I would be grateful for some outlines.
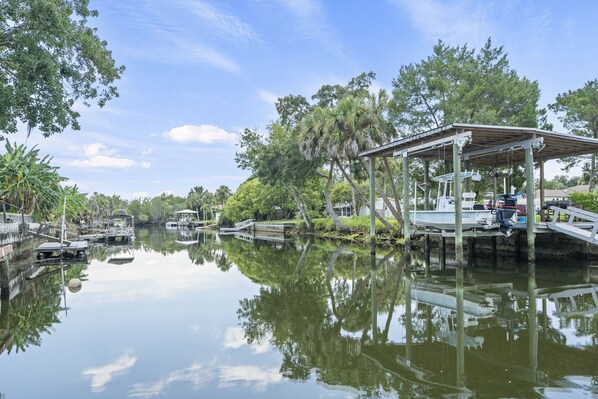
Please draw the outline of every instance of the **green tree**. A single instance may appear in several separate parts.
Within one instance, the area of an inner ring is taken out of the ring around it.
[[[311,111],[312,107],[304,96],[296,95],[291,95],[293,94],[277,99],[275,106],[279,116],[279,120],[280,124],[288,128],[291,128],[297,125],[304,116]]]
[[[209,191],[202,186],[194,186],[190,191],[187,196],[186,202],[188,206],[198,212],[198,217],[201,218],[200,211],[210,209],[211,205],[207,206],[209,198],[208,197]]]
[[[236,162],[242,169],[249,169],[265,184],[282,186],[293,198],[308,228],[312,228],[311,214],[313,210],[308,208],[304,188],[310,180],[315,178],[321,161],[317,158],[309,160],[300,152],[298,137],[295,133],[295,127],[285,127],[275,122],[269,127],[270,133],[266,139],[258,131],[246,129],[242,135],[240,147],[243,151],[236,153]]]
[[[454,123],[467,123],[529,127],[539,127],[543,129],[553,129],[546,121],[546,110],[538,108],[540,90],[537,82],[518,75],[517,71],[510,66],[507,54],[502,47],[494,47],[490,37],[484,46],[478,50],[462,46],[451,47],[440,41],[434,47],[431,55],[417,63],[402,66],[397,77],[393,81],[392,99],[389,105],[389,118],[401,136],[407,136]],[[519,188],[523,183],[523,170],[520,166],[498,173],[511,175],[511,184]],[[487,176],[491,176],[491,169],[487,167],[480,170]],[[418,173],[416,160],[411,166],[413,173]],[[490,189],[486,187],[479,191]]]
[[[479,51],[471,50],[466,46],[451,47],[440,41],[434,46],[432,55],[418,63],[406,65],[400,68],[399,74],[393,81],[393,98],[390,105],[390,119],[402,135],[414,134],[455,122],[547,128],[545,110],[537,109],[540,92],[537,82],[518,75],[516,71],[510,67],[507,56],[502,47],[493,47],[490,38],[485,45]]]
[[[386,93],[382,90],[379,94],[373,95],[367,92],[361,97],[348,96],[339,100],[333,108],[326,108],[317,107],[303,120],[300,140],[303,153],[309,158],[318,157],[325,159],[329,164],[328,181],[325,192],[328,212],[340,230],[344,230],[345,226],[333,213],[329,194],[333,183],[333,170],[336,166],[350,185],[364,203],[369,205],[369,201],[360,189],[351,173],[351,167],[357,166],[361,160],[358,155],[363,151],[386,142],[392,137],[394,130],[386,121],[384,116],[387,100]],[[397,204],[391,204],[382,188],[378,186],[378,192],[385,201],[399,223],[403,222]],[[391,224],[371,206],[379,219],[391,230],[397,229]],[[360,164],[361,170],[367,170],[364,164]]]
[[[232,194],[231,190],[228,186],[224,185],[221,185],[215,192],[215,196],[216,200],[220,203],[223,208],[224,206],[226,201]]]
[[[294,207],[294,201],[289,197],[288,193],[283,187],[275,185],[264,184],[257,178],[250,178],[239,187],[235,193],[228,200],[224,209],[224,216],[229,219],[236,222],[249,219],[254,219],[258,220],[267,218],[270,213],[274,211],[275,207],[279,207],[287,210]]]
[[[89,211],[88,199],[85,193],[80,193],[77,184],[73,186],[60,186],[59,196],[59,200],[51,212],[51,218],[57,221],[59,220],[63,212],[63,203],[65,197],[66,199],[66,218],[70,221],[75,221],[84,217]]]
[[[40,158],[38,149],[34,147],[29,151],[25,145],[13,145],[7,140],[5,146],[6,153],[0,156],[0,193],[2,200],[7,202],[27,213],[38,212],[45,220],[53,209],[57,206],[60,201],[61,191],[60,182],[66,180],[57,173],[58,168],[50,164],[52,158],[48,156]]]
[[[553,112],[560,113],[565,113],[559,119],[565,128],[569,129],[574,134],[587,137],[598,138],[598,78],[587,82],[582,88],[575,90],[570,90],[557,96],[556,101],[548,106]],[[590,190],[596,186],[596,158],[594,153],[590,157]],[[568,168],[584,159],[582,158],[568,159]]]
[[[91,215],[93,219],[98,220],[105,218],[109,215],[112,210],[110,202],[110,198],[103,194],[98,193],[94,192],[90,198],[88,203],[90,208]]]
[[[19,120],[26,123],[29,129],[37,128],[46,136],[60,132],[69,126],[76,130],[81,129],[78,120],[80,114],[72,107],[79,102],[88,106],[91,100],[96,100],[100,107],[112,98],[119,95],[113,83],[120,77],[124,70],[123,66],[117,67],[105,42],[98,37],[96,28],[89,27],[89,19],[98,15],[97,11],[88,9],[88,0],[23,0],[19,1],[3,1],[0,7],[0,133],[16,133]]]

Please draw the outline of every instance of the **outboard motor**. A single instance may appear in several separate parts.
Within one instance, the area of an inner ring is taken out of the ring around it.
[[[508,194],[503,194],[497,197],[497,207],[493,211],[495,214],[495,221],[500,224],[499,229],[502,234],[508,237],[513,233],[512,229],[513,225],[512,217],[517,211],[516,204],[517,206],[517,201],[516,197]]]

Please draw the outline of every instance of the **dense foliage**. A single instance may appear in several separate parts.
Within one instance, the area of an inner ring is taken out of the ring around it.
[[[37,128],[46,136],[63,131],[68,126],[76,130],[80,128],[78,121],[79,114],[76,110],[75,104],[89,105],[89,101],[96,100],[100,107],[119,93],[113,83],[123,74],[124,66],[117,67],[105,42],[98,37],[96,29],[89,26],[89,19],[98,16],[97,11],[88,9],[89,0],[11,0],[2,2],[0,6],[0,140],[5,133],[16,133],[19,121],[25,123],[29,129]]]
[[[559,117],[565,128],[569,129],[573,134],[579,135],[587,137],[598,138],[598,78],[588,82],[582,88],[575,90],[570,90],[557,96],[555,103],[549,105],[549,108],[555,112],[563,114]],[[596,172],[596,166],[595,155],[592,154],[589,158],[589,181],[590,189],[595,188]],[[577,157],[565,160],[567,169],[581,161],[587,166],[587,161],[588,157]]]

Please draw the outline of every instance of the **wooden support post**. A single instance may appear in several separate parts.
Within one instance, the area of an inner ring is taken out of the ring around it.
[[[528,307],[528,326],[529,348],[529,368],[536,372],[538,365],[538,323],[537,316],[536,293],[536,287],[535,264],[533,261],[528,264],[528,296],[529,300]]]
[[[375,234],[376,236],[375,223],[376,219],[375,212],[375,167],[374,157],[369,159],[370,190],[369,194],[370,198],[370,238],[371,248],[375,248]]]
[[[456,304],[457,338],[456,346],[457,358],[457,386],[465,386],[465,378],[464,339],[465,335],[464,328],[464,269],[461,267],[456,267]]]
[[[454,177],[453,184],[455,207],[455,260],[457,268],[464,266],[463,247],[462,224],[462,192],[461,169],[461,152],[462,146],[456,139],[453,145],[453,167]]]
[[[410,232],[410,223],[409,208],[410,204],[409,191],[410,186],[408,154],[406,152],[402,154],[403,158],[403,207],[404,231],[405,245],[407,248],[410,244],[411,233]]]
[[[535,263],[535,215],[533,211],[534,207],[535,192],[533,158],[533,149],[530,144],[525,150],[526,174],[526,183],[527,207],[528,213],[526,217],[527,227],[528,262]]]
[[[493,180],[493,196],[492,201],[493,207],[496,207],[497,195],[497,170],[496,166],[493,166],[492,174]]]
[[[424,161],[424,210],[430,210],[430,190],[431,192],[429,172],[430,162],[428,161]],[[429,268],[430,246],[430,234],[425,234],[424,241],[425,239],[424,245],[424,249],[425,253],[428,258],[428,270]]]
[[[370,273],[371,299],[371,309],[372,337],[372,342],[377,343],[378,339],[378,335],[377,318],[378,314],[377,287],[377,280],[376,259],[375,246],[371,251],[370,257],[371,265]]]
[[[547,216],[544,211],[543,208],[545,201],[544,185],[545,181],[544,168],[544,160],[540,160],[539,163],[540,175],[539,180],[540,214],[540,219],[543,223],[547,220]],[[528,209],[526,214],[530,215],[530,210]],[[535,211],[534,214],[535,216]]]
[[[424,210],[430,210],[430,187],[429,170],[430,162],[428,161],[424,161]]]
[[[407,366],[411,365],[412,352],[413,336],[412,313],[411,294],[411,284],[412,282],[410,274],[408,270],[405,274],[404,287],[405,309],[405,318],[406,340],[405,357]],[[407,263],[406,266],[410,266]]]
[[[439,239],[439,257],[440,269],[445,271],[446,267],[446,238],[441,236]]]

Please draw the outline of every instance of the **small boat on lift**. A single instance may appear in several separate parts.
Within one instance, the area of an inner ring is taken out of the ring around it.
[[[135,237],[134,234],[134,216],[128,214],[126,210],[122,209],[113,210],[109,219],[107,228],[104,233],[104,242],[107,244],[127,244],[133,242]]]
[[[429,211],[414,210],[410,212],[410,222],[417,227],[429,230],[444,231],[455,231],[455,199],[451,192],[455,179],[455,173],[449,173],[437,176],[433,180],[438,183],[438,189],[436,201],[436,209]],[[472,192],[463,192],[461,204],[462,214],[462,230],[474,230],[478,229],[487,230],[499,229],[504,235],[510,235],[513,224],[511,219],[516,213],[516,209],[509,207],[488,209],[482,204],[477,204],[475,200],[476,194]],[[480,172],[466,171],[460,174],[461,181],[468,179],[475,181],[481,181]]]

